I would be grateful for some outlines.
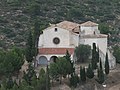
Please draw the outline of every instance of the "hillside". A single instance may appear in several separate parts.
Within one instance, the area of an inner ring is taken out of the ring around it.
[[[119,39],[120,27],[120,1],[118,0],[0,0],[0,48],[5,49],[12,48],[10,47],[15,46],[24,47],[26,43],[25,44],[27,36],[29,30],[33,29],[34,23],[37,19],[37,22],[39,22],[41,30],[49,25],[49,23],[56,23],[65,20],[73,21],[79,23],[81,23],[90,20],[99,24],[104,27],[108,26],[104,29],[109,29],[108,33],[109,32],[111,36],[110,39],[110,45],[119,44],[120,37]]]

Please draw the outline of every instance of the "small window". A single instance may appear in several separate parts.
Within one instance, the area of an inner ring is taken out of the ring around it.
[[[57,32],[57,28],[55,28],[55,32]]]

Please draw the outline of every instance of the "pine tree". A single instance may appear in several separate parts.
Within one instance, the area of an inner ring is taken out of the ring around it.
[[[70,74],[74,73],[75,70],[74,65],[74,64],[71,60],[71,55],[70,55],[68,50],[67,49],[65,57],[68,62],[69,64],[70,62],[70,67],[68,68],[70,68],[67,73]],[[69,75],[68,74],[68,76],[69,76]]]
[[[91,65],[90,63],[87,69],[86,76],[91,79],[92,78],[94,77],[94,73]]]
[[[108,76],[109,72],[109,63],[108,58],[108,54],[106,52],[106,56],[105,65],[105,72]]]

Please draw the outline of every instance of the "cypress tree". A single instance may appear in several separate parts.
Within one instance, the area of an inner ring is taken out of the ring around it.
[[[71,57],[70,59],[71,55],[70,55],[68,50],[66,50],[66,56],[65,54],[66,61],[67,59],[70,63],[71,61]]]
[[[97,67],[97,56],[96,45],[97,44],[93,43],[92,55],[92,59],[91,63],[92,65],[92,69],[96,69]]]
[[[82,81],[83,74],[83,70],[81,65],[80,67],[80,78]]]
[[[26,48],[26,59],[28,62],[32,62],[33,60],[33,37],[31,31],[30,31],[27,39]]]
[[[103,72],[101,60],[100,59],[100,64],[98,70],[98,82],[101,84],[105,81],[104,72]]]
[[[83,67],[84,68],[80,67],[80,77],[81,81],[85,82],[86,80],[86,75],[85,68]]]
[[[83,80],[86,81],[86,74],[85,67],[83,67],[83,77],[84,75]]]
[[[42,32],[40,30],[40,24],[38,20],[35,20],[33,32],[33,54],[35,58],[34,59],[34,68],[36,64],[36,57],[38,53],[38,45],[39,37]]]
[[[99,48],[97,48],[97,52],[96,55],[97,53],[96,58],[98,64],[99,61]]]
[[[105,72],[108,76],[109,72],[109,64],[108,57],[108,53],[106,53],[106,57],[105,64]]]
[[[79,77],[78,76],[73,74],[72,76],[71,74],[70,82],[70,86],[73,87],[77,87],[77,85],[79,82]]]
[[[50,90],[50,80],[49,73],[49,69],[47,65],[46,72],[46,90]]]
[[[101,71],[103,69],[102,66],[102,62],[100,58],[100,67]]]
[[[91,65],[90,63],[87,69],[86,76],[91,79],[92,78],[94,77],[94,73]]]

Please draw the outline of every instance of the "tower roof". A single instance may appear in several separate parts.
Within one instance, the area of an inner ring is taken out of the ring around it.
[[[82,26],[87,26],[85,27],[94,26],[98,26],[98,24],[90,21],[88,21],[79,25]]]

